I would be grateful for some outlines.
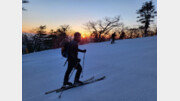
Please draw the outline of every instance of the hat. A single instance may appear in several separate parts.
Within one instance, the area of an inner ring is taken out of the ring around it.
[[[74,35],[74,37],[80,37],[82,35],[78,32],[75,32]]]

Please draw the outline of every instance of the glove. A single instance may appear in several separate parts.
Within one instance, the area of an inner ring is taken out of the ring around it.
[[[84,49],[83,52],[86,53],[86,49]]]
[[[81,60],[82,59],[77,59],[76,62],[80,62]]]

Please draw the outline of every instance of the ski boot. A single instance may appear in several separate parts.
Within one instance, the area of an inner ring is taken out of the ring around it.
[[[83,82],[79,80],[75,81],[74,80],[74,84],[75,86],[82,85],[83,85]]]
[[[63,87],[69,86],[73,86],[74,85],[70,82],[64,82]]]

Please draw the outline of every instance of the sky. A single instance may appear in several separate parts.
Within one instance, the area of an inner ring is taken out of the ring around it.
[[[27,9],[27,11],[22,11],[22,31],[25,32],[30,32],[34,29],[41,25],[46,25],[47,27],[47,32],[51,29],[56,29],[61,25],[70,25],[71,29],[74,31],[78,31],[82,33],[86,33],[86,31],[84,28],[84,24],[88,22],[89,21],[95,21],[100,20],[106,17],[114,17],[120,15],[121,17],[121,22],[122,22],[127,26],[136,26],[140,24],[141,23],[137,23],[137,17],[136,10],[138,10],[142,5],[145,1],[150,1],[148,0],[29,0],[29,4],[23,4],[23,7]],[[155,3],[155,7],[157,7],[157,1],[155,0],[151,0]]]

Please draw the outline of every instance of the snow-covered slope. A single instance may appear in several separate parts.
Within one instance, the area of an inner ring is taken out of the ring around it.
[[[94,43],[89,44],[80,46],[81,49],[87,49],[85,61],[85,65],[83,75],[84,76],[81,80],[94,76],[104,75],[107,77],[102,81],[65,91],[62,95],[61,101],[156,101],[157,95],[157,41],[157,37],[147,37],[145,38],[132,39],[122,40],[118,40],[115,44],[111,45],[110,42]],[[62,86],[64,74],[67,66],[63,67],[65,60],[60,53],[60,49],[54,49],[50,50],[23,55],[22,67],[23,73],[22,72],[23,80],[23,101],[58,101],[61,99],[58,99],[59,93],[52,93],[48,95],[44,95],[45,92]],[[79,58],[83,59],[83,54],[79,52]],[[73,81],[75,72],[74,73],[70,80]]]

